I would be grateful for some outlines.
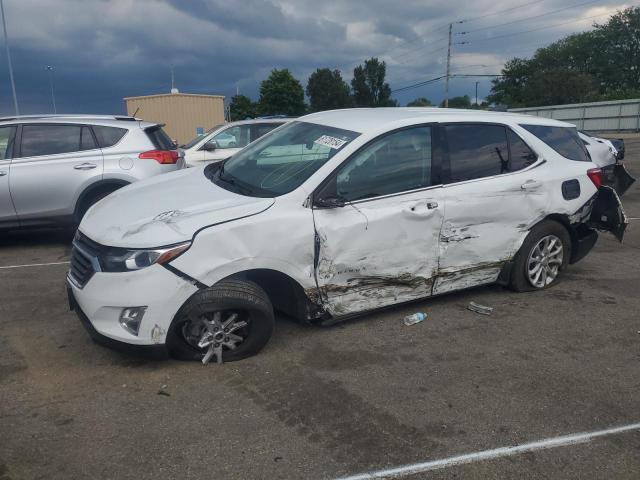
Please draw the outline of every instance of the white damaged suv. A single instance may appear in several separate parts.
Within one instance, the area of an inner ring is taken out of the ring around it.
[[[236,360],[255,354],[267,343],[274,329],[274,309],[306,322],[330,324],[376,309],[497,281],[517,291],[544,289],[556,283],[566,267],[584,257],[598,240],[596,230],[610,231],[621,241],[627,222],[616,190],[603,184],[598,167],[593,164],[573,125],[527,115],[421,108],[384,108],[330,111],[304,116],[262,137],[226,162],[164,175],[120,189],[92,208],[84,218],[74,241],[68,284],[69,300],[93,338],[109,345],[206,362]]]

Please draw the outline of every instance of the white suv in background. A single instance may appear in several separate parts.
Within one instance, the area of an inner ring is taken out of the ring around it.
[[[93,208],[84,218],[74,240],[68,282],[70,302],[93,337],[108,344],[207,361],[237,360],[256,353],[267,343],[274,329],[274,309],[305,322],[335,323],[375,309],[495,282],[519,291],[538,290],[555,285],[567,267],[583,258],[597,242],[597,230],[610,231],[621,241],[627,222],[617,193],[603,182],[600,169],[592,162],[573,125],[549,119],[516,114],[421,108],[379,108],[320,112],[292,121],[242,150],[227,161],[171,174],[115,192]]]
[[[272,130],[291,120],[287,118],[265,118],[233,122],[214,127],[205,134],[197,137],[181,147],[184,151],[186,166],[192,167],[220,161],[227,159],[250,143],[256,140]]]
[[[182,168],[183,161],[178,150],[159,124],[146,122],[133,117],[76,115],[48,115],[44,116],[24,116],[0,118],[0,229],[12,229],[25,227],[68,226],[77,225],[89,207],[113,191],[136,181]]]

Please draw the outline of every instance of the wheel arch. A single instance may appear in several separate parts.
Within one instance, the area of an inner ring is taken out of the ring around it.
[[[315,301],[312,293],[305,290],[299,282],[290,276],[277,270],[265,268],[258,268],[241,271],[221,279],[220,282],[227,280],[248,280],[257,284],[265,291],[275,310],[279,311],[298,320],[309,322],[319,319],[325,314],[321,305]]]
[[[74,210],[73,219],[77,224],[79,219],[78,217],[85,202],[93,196],[101,192],[108,191],[114,191],[131,183],[127,181],[118,179],[106,179],[93,183],[85,188],[79,196],[76,202]]]

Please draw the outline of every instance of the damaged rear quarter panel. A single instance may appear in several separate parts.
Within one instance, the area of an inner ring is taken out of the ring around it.
[[[445,207],[445,218],[440,238],[440,256],[438,277],[434,287],[434,295],[484,284],[492,283],[497,280],[503,265],[514,257],[532,227],[551,214],[559,214],[567,217],[575,212],[595,190],[585,174],[588,166],[581,162],[562,161],[560,165],[555,161],[542,161],[528,169],[494,177],[485,178],[444,187]],[[577,178],[581,185],[581,196],[569,202],[562,197],[561,183],[570,178]],[[523,190],[522,185],[529,181],[539,182],[537,188]]]

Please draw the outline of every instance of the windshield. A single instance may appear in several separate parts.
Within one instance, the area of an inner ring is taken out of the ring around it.
[[[210,129],[205,133],[201,135],[197,135],[197,136],[187,143],[181,146],[181,148],[185,149],[189,149],[196,145],[199,142],[204,139],[204,137],[208,135],[215,130],[218,129],[223,126],[222,123],[221,125],[217,125]]]
[[[359,135],[359,133],[327,126],[303,122],[291,122],[257,141],[227,160],[212,178],[217,185],[252,196],[278,196],[294,190],[338,152]]]

